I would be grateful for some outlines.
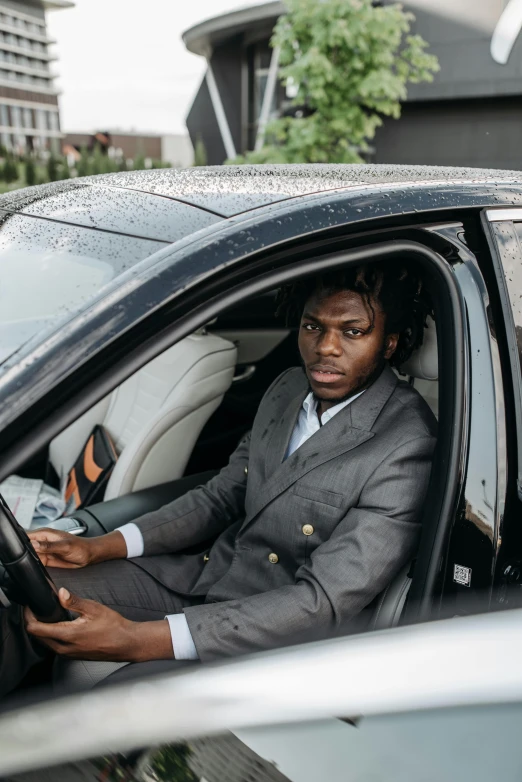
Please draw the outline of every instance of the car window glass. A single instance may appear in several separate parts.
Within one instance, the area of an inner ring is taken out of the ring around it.
[[[298,782],[281,773],[273,761],[260,756],[241,740],[229,732],[218,735],[192,739],[186,743],[175,743],[143,750],[113,753],[94,759],[23,772],[9,777],[10,782],[88,782],[193,782]]]
[[[127,269],[165,246],[162,242],[138,239],[96,230],[80,228],[62,223],[0,212],[0,362],[40,330],[46,329],[67,312],[73,312],[101,292],[104,286]]]
[[[503,263],[506,282],[514,321],[520,364],[522,368],[522,267],[520,266],[518,253],[516,256],[509,252],[509,248],[504,248],[507,250],[503,255]],[[522,223],[514,223],[513,226],[519,245],[521,253],[522,251]]]

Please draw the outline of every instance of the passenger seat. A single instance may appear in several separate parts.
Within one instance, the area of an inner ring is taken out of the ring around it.
[[[66,429],[50,443],[49,458],[60,479],[66,476],[75,462],[95,425],[100,424],[106,428],[114,443],[119,457],[105,492],[104,500],[112,499],[128,493],[173,480],[182,476],[197,439],[204,425],[221,402],[233,379],[236,362],[237,350],[233,343],[218,336],[209,334],[202,330],[182,340],[146,365]]]

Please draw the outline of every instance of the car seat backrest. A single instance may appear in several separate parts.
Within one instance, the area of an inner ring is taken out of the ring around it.
[[[372,607],[373,609],[370,621],[368,627],[369,630],[379,630],[391,628],[398,625],[404,608],[411,583],[411,578],[410,573],[412,568],[411,563],[407,563],[396,575],[379,596]]]
[[[52,441],[49,452],[50,461],[60,477],[65,476],[73,465],[95,424],[103,424],[112,438],[119,456],[105,493],[105,500],[181,477],[196,441],[205,423],[219,405],[233,378],[236,361],[236,348],[230,341],[205,333],[196,333],[177,343],[137,372]]]
[[[413,353],[409,360],[402,365],[400,369],[401,374],[414,378],[414,386],[424,398],[432,410],[436,417],[438,417],[438,353],[436,327],[433,319],[428,317],[422,346]]]

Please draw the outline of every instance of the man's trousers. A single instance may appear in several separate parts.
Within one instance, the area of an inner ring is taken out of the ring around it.
[[[180,613],[184,607],[194,603],[163,586],[145,571],[130,561],[119,560],[102,563],[82,569],[64,569],[50,568],[49,573],[58,588],[64,586],[72,593],[81,597],[95,600],[115,610],[128,619],[135,621],[151,621],[164,619],[167,614]],[[22,608],[13,604],[11,608],[0,608],[0,699],[13,690],[33,666],[52,655],[49,649],[27,634],[25,629]],[[139,672],[148,673],[168,668],[169,664],[160,662],[127,666],[109,678],[119,680],[136,676]]]

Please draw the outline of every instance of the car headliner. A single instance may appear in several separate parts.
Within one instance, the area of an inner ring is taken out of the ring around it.
[[[11,192],[0,196],[0,209],[118,233],[122,233],[171,243],[221,220],[276,203],[316,193],[353,188],[375,190],[385,185],[418,186],[440,183],[481,183],[494,185],[503,182],[522,183],[522,172],[446,167],[379,165],[298,165],[233,166],[202,167],[124,172],[67,180]]]

